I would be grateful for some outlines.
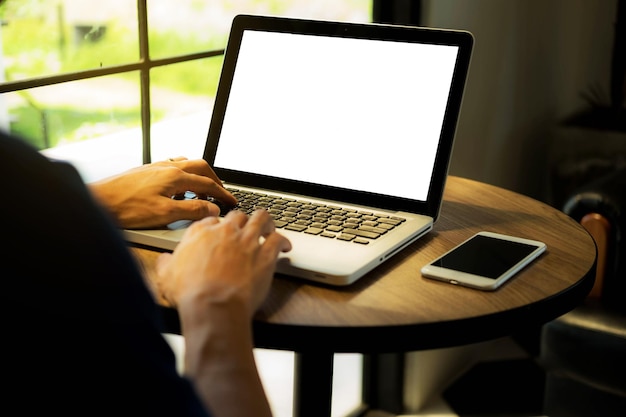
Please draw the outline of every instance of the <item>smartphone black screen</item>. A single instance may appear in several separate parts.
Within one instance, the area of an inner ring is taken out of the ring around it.
[[[483,276],[488,278],[495,279],[511,268],[535,250],[536,246],[484,236],[476,235],[462,245],[433,263],[436,266],[455,270],[475,275]]]

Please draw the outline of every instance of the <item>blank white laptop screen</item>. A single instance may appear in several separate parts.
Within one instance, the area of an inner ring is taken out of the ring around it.
[[[214,163],[218,167],[307,182],[426,201],[458,52],[458,46],[383,41],[246,30],[243,35]],[[405,178],[388,178],[385,173],[398,171],[398,166],[407,169]],[[353,161],[364,167],[357,172],[347,168]]]

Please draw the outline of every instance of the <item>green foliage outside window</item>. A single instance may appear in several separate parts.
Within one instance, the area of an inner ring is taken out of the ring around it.
[[[85,2],[78,0],[18,0],[4,2],[0,7],[0,81],[12,81],[140,62],[136,2],[114,2],[120,10],[107,8],[113,4]],[[114,84],[120,95],[129,96],[134,93],[134,100],[116,100],[114,105],[98,96],[88,104],[67,91],[85,88],[86,81],[65,83],[61,94],[42,94],[44,87],[8,93],[10,100],[0,95],[0,110],[8,108],[11,131],[30,139],[40,149],[56,146],[63,141],[68,142],[84,140],[101,131],[111,132],[141,126],[138,71],[107,75],[106,92],[111,92],[110,84]],[[304,0],[249,0],[235,4],[230,2],[219,3],[223,10],[218,11],[208,8],[211,2],[198,0],[178,0],[167,4],[175,6],[177,11],[188,7],[192,13],[179,22],[172,25],[167,14],[164,27],[151,21],[150,11],[155,12],[166,3],[148,2],[149,48],[153,59],[165,58],[193,52],[220,50],[225,47],[228,36],[225,17],[218,21],[213,19],[213,15],[197,18],[203,10],[220,15],[234,14],[233,8],[242,8],[241,12],[257,13],[307,15],[336,9],[338,16],[348,16],[355,10],[371,10],[371,0],[353,0],[331,1],[329,7],[321,7],[321,3]],[[150,73],[151,94],[153,98],[161,93],[169,97],[200,103],[215,96],[222,62],[222,56],[153,68]],[[176,110],[177,102],[151,99],[151,123],[157,122]],[[68,10],[83,19],[82,13],[95,15],[98,22],[82,22],[68,18]],[[90,10],[99,5],[108,17]],[[186,25],[195,19],[195,33]],[[86,80],[92,85],[96,79]]]
[[[76,28],[67,25],[60,26],[58,21],[43,15],[22,17],[24,7],[37,7],[39,2],[35,1],[21,8],[0,6],[0,18],[4,22],[1,33],[5,80],[9,81],[137,62],[139,58],[139,45],[137,33],[129,28],[115,23],[87,28],[82,38],[77,40]],[[59,97],[57,102],[39,102],[36,89],[17,92],[21,104],[9,108],[11,131],[28,139],[37,147],[42,149],[58,145],[61,140],[70,141],[87,139],[90,135],[82,132],[94,132],[89,126],[108,125],[108,132],[140,126],[140,111],[138,99],[131,106],[112,109],[105,103],[101,109],[93,108],[83,109],[80,102],[74,102],[68,97]],[[151,76],[151,88],[171,90],[191,96],[214,96],[222,58],[214,58],[167,66],[167,71],[157,70]],[[203,51],[223,48],[224,38],[208,43],[170,30],[162,32],[155,31],[150,34],[151,48],[158,49],[161,56],[176,56],[181,49]],[[107,77],[128,81],[129,87],[138,97],[139,89],[136,72],[115,74]],[[158,121],[167,115],[167,109],[159,108],[159,103],[152,103],[152,122]]]

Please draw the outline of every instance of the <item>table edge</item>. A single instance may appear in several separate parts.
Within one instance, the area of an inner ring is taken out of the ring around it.
[[[495,339],[540,326],[566,313],[581,303],[590,291],[595,280],[595,263],[578,282],[561,292],[527,305],[485,315],[448,321],[397,325],[369,326],[312,326],[297,324],[281,324],[271,323],[261,320],[254,320],[253,327],[255,347],[298,352],[373,353],[405,352],[471,344]],[[181,330],[177,311],[173,308],[158,306],[162,315],[165,333],[180,334]],[[398,343],[388,343],[392,339]]]

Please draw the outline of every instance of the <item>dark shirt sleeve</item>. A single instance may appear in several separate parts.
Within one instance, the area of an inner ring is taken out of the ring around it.
[[[95,202],[74,168],[67,164],[50,161],[21,140],[0,133],[0,172],[4,243],[0,258],[0,268],[4,294],[3,310],[5,366],[2,373],[6,388],[4,409],[13,401],[17,414],[36,415],[92,416],[97,415],[172,416],[207,416],[189,381],[177,374],[174,354],[162,336],[157,308],[119,231],[105,213]]]

